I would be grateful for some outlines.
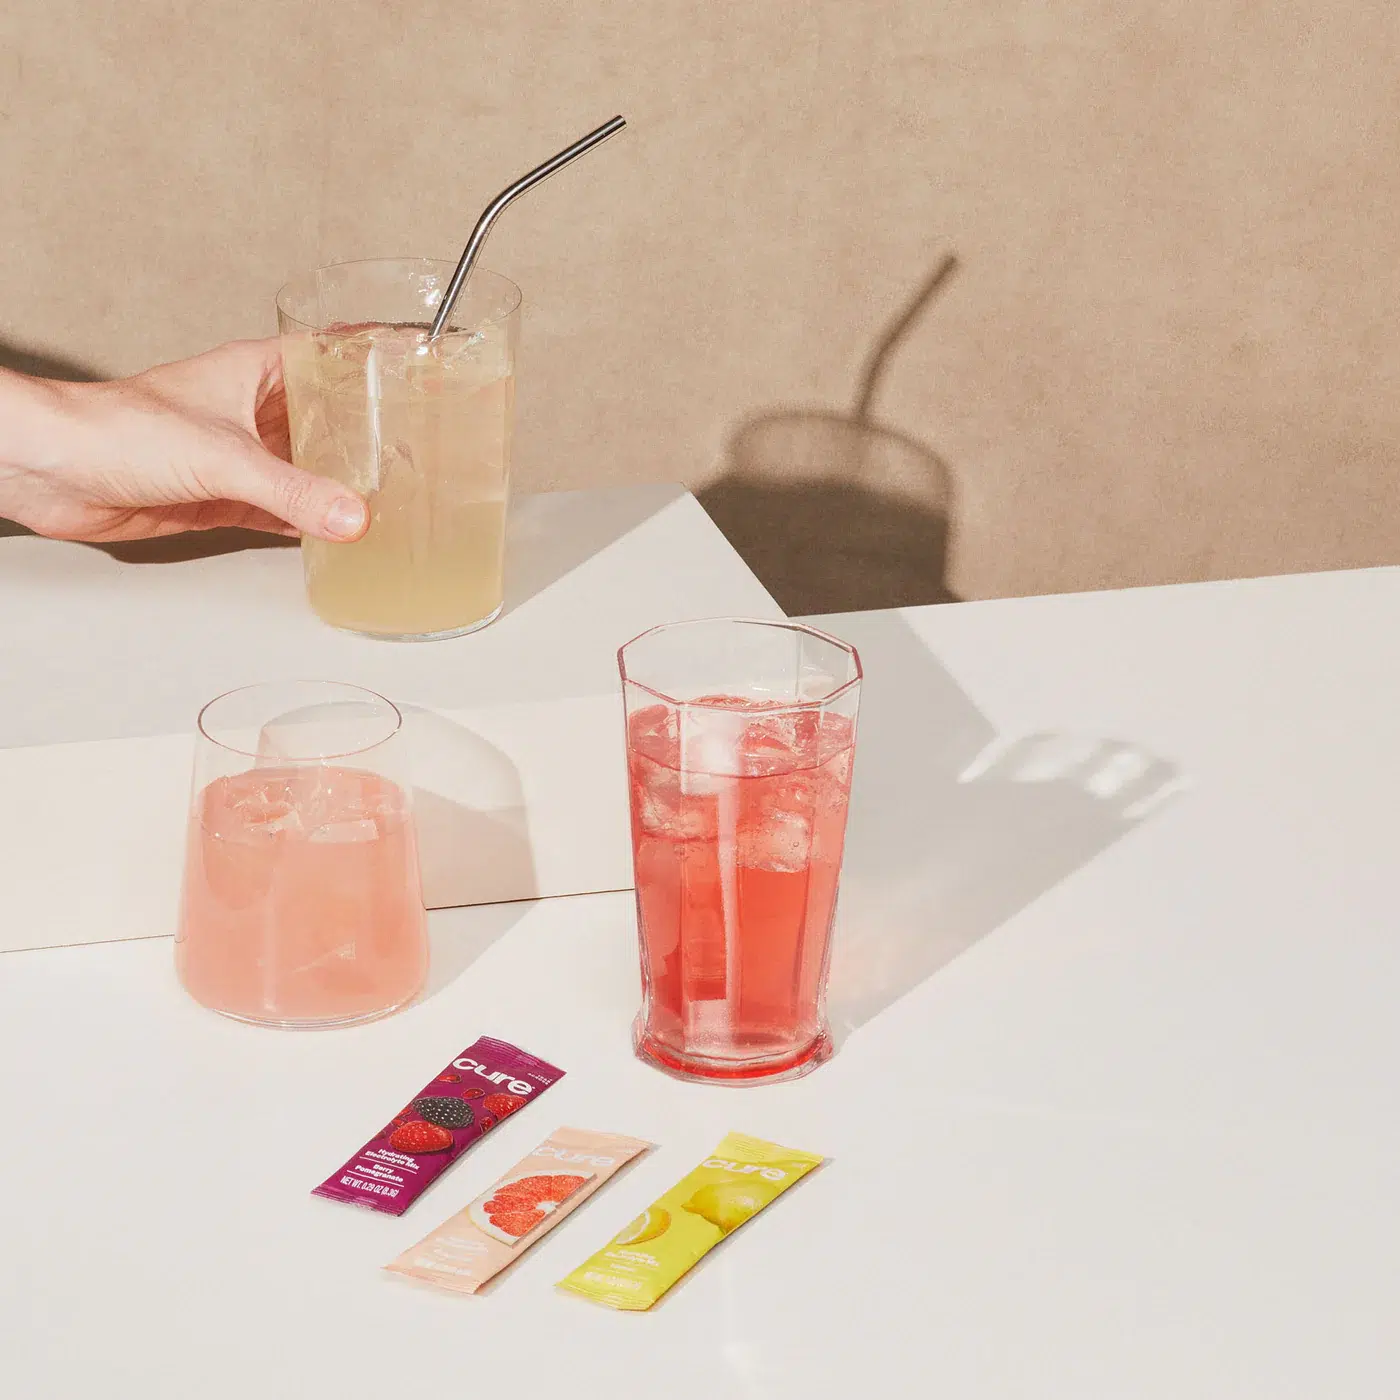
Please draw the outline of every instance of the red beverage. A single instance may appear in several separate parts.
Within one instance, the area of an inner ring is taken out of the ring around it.
[[[413,825],[406,795],[396,783],[374,773],[332,766],[256,768],[212,781],[195,795],[189,836],[180,928],[176,946],[177,968],[185,988],[202,1004],[243,1019],[275,1024],[336,1025],[365,1019],[401,1005],[418,993],[426,974],[426,936]]]
[[[628,749],[636,888],[645,1000],[633,1034],[639,1054],[674,1072],[710,1078],[772,1078],[809,1069],[830,1055],[823,996],[847,812],[855,732],[852,715],[724,695],[634,709],[628,716]]]

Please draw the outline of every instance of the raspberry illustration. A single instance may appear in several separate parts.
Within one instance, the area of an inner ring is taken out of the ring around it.
[[[415,1121],[398,1126],[390,1136],[390,1144],[395,1150],[414,1155],[443,1151],[454,1145],[451,1133],[436,1125],[421,1121]]]
[[[417,1099],[414,1104],[417,1113],[428,1122],[447,1129],[459,1129],[470,1125],[473,1120],[473,1111],[461,1098],[430,1096]]]
[[[503,1118],[526,1104],[525,1097],[507,1093],[499,1092],[488,1095],[483,1101],[482,1108],[498,1118]]]
[[[491,1115],[483,1115],[479,1122],[483,1132],[491,1129],[495,1124],[496,1120]]]

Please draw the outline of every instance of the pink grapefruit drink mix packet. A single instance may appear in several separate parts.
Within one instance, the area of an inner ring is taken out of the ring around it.
[[[460,1156],[502,1120],[524,1107],[563,1076],[563,1071],[506,1042],[483,1036],[460,1054],[356,1154],[315,1189],[312,1194],[399,1216]]]
[[[485,1192],[388,1265],[385,1269],[453,1292],[473,1293],[522,1255],[650,1144],[635,1138],[562,1127]]]

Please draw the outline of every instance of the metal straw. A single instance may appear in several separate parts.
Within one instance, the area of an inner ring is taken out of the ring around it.
[[[627,124],[620,114],[526,174],[502,191],[486,208],[475,225],[432,323],[428,339],[432,340],[441,335],[456,303],[474,267],[486,239],[496,218],[516,198],[619,131]]]

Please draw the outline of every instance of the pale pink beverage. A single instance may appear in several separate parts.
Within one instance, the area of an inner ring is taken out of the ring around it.
[[[176,960],[181,983],[199,1003],[234,1018],[284,1028],[345,1026],[386,1014],[411,1001],[425,982],[428,956],[426,921],[399,712],[388,700],[356,687],[312,680],[246,687],[213,700],[200,714]]]
[[[177,965],[183,983],[197,1001],[231,1015],[257,1021],[338,1023],[359,1020],[412,999],[425,977],[424,910],[420,894],[414,831],[402,789],[376,774],[332,767],[305,770],[257,769],[210,783],[195,799],[189,836]]]
[[[853,651],[835,640],[796,625],[720,621],[657,629],[622,650],[635,879],[644,997],[633,1035],[639,1055],[676,1074],[705,1079],[756,1080],[801,1074],[831,1054],[824,998],[853,764],[860,667]],[[721,693],[700,690],[707,676],[727,684]]]

